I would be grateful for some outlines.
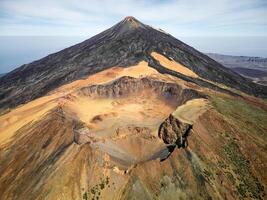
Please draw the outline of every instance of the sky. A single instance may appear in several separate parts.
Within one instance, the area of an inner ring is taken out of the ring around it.
[[[231,0],[0,0],[0,73],[5,73],[23,64],[30,62],[84,40],[108,28],[128,16],[133,16],[142,22],[150,25],[156,28],[160,28],[185,42],[203,52],[211,52],[232,55],[258,56],[267,57],[267,0],[241,0],[237,1]]]
[[[94,35],[109,27],[127,16],[133,16],[143,22],[162,29],[174,35],[185,36],[259,36],[266,36],[267,28],[267,0],[240,0],[236,1],[232,0],[0,0],[0,35],[7,35],[81,35]]]

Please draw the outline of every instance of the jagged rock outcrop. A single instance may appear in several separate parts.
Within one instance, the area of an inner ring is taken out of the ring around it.
[[[187,138],[191,129],[192,129],[192,125],[181,121],[175,117],[172,114],[160,125],[158,133],[159,137],[167,144],[176,144],[179,148],[182,147],[184,147],[183,148],[187,146]]]

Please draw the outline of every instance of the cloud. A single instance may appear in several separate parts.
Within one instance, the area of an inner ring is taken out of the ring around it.
[[[205,36],[210,35],[266,35],[267,25],[267,3],[263,0],[244,0],[240,1],[224,0],[150,0],[152,1],[144,0],[92,0],[86,1],[78,0],[74,1],[68,0],[48,0],[44,1],[32,0],[0,0],[0,35],[93,35],[109,27],[126,16],[130,15],[134,16],[144,22],[156,27],[159,27],[176,36],[183,35],[201,35]]]

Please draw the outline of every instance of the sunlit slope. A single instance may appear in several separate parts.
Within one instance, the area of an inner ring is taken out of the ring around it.
[[[146,62],[142,61],[138,65],[127,68],[115,67],[98,73],[94,75],[90,76],[86,79],[79,80],[63,86],[53,91],[48,95],[38,99],[19,107],[15,109],[10,110],[7,114],[2,114],[0,117],[0,142],[6,140],[11,137],[13,133],[26,124],[34,121],[39,119],[44,113],[58,105],[64,104],[65,100],[68,98],[68,94],[70,94],[83,87],[94,84],[102,84],[116,79],[123,76],[129,76],[137,78],[141,76],[157,74],[157,77],[161,75],[154,69],[149,67]]]
[[[179,73],[184,74],[184,75],[197,78],[199,76],[191,70],[181,64],[169,59],[162,55],[158,53],[152,51],[151,56],[154,58],[164,67],[173,71],[175,71]]]
[[[167,74],[162,74],[150,67],[147,62],[143,61],[135,65],[124,68],[116,66],[79,80],[61,86],[52,91],[47,95],[10,110],[10,112],[0,115],[0,199],[78,199],[214,199],[264,199],[267,186],[266,166],[267,154],[266,145],[267,104],[262,100],[240,93],[233,95],[227,94],[198,86]],[[181,122],[193,124],[188,137],[188,146],[184,148],[179,148],[164,144],[158,135],[159,126],[172,114]],[[165,60],[164,66],[171,66]],[[174,67],[179,64],[171,61]]]

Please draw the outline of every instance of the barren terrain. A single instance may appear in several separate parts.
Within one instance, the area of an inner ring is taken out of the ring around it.
[[[208,57],[171,36],[141,23],[133,17],[128,17],[115,26],[84,42],[17,69],[0,79],[0,199],[52,200],[125,199],[224,199],[232,200],[241,199],[257,199],[262,200],[266,198],[267,178],[267,135],[267,101],[256,96],[264,97],[267,93],[264,86],[257,85],[220,65]]]

